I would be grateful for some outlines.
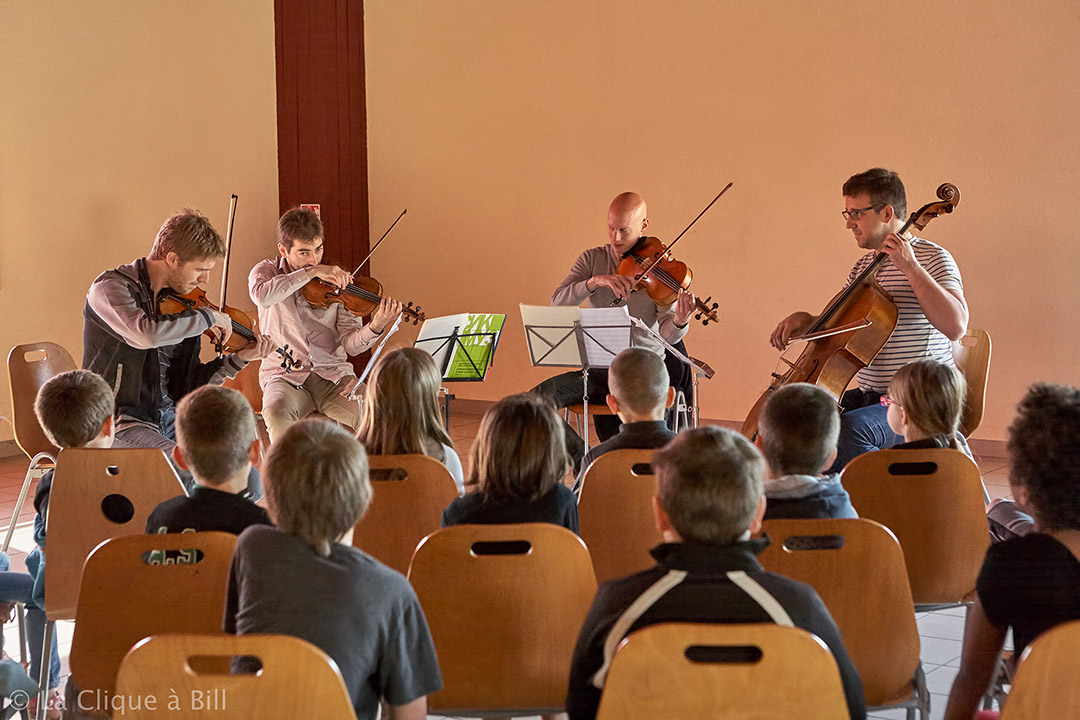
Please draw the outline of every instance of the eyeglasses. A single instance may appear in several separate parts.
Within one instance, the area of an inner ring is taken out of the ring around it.
[[[897,401],[887,394],[881,396],[879,401],[881,405],[887,407],[891,405],[900,405]]]
[[[847,210],[842,211],[842,216],[847,220],[856,221],[864,214],[872,210],[877,211],[881,210],[886,205],[882,204],[872,205],[864,208]]]

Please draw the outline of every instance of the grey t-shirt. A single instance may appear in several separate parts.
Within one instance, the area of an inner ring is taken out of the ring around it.
[[[441,689],[442,681],[431,636],[416,594],[403,576],[355,548],[335,543],[329,557],[321,557],[310,547],[294,537],[270,526],[252,526],[239,535],[231,569],[223,630],[233,634],[270,633],[293,635],[313,643],[333,658],[342,673],[358,718],[376,718],[380,697],[392,705],[402,705]]]

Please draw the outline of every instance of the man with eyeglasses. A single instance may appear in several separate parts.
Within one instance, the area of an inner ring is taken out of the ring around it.
[[[887,409],[878,402],[896,370],[909,362],[929,358],[954,366],[951,343],[966,332],[969,315],[959,270],[950,253],[940,246],[920,238],[906,240],[897,235],[906,218],[906,193],[902,182],[895,172],[881,168],[874,168],[848,178],[842,188],[846,208],[842,213],[860,248],[870,251],[855,264],[848,278],[849,285],[880,250],[890,258],[878,271],[876,277],[883,289],[890,294],[898,309],[897,324],[893,334],[871,364],[856,374],[858,387],[845,392],[840,404],[843,410],[837,460],[829,471],[839,471],[850,460],[861,453],[890,446],[904,440],[892,432],[887,423]],[[781,321],[771,335],[771,344],[782,351],[791,338],[799,336],[816,321],[818,317],[806,312],[794,312]]]

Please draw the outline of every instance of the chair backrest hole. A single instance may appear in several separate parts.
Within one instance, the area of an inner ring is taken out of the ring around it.
[[[531,553],[531,544],[527,541],[480,541],[472,544],[470,553],[474,556],[497,555],[525,555]]]
[[[654,473],[651,463],[636,463],[631,466],[631,471],[634,476],[653,475]]]
[[[369,475],[370,481],[374,482],[387,481],[394,481],[399,482],[408,479],[408,472],[403,468],[389,468],[387,469],[376,469],[370,470]]]
[[[759,662],[763,655],[762,650],[756,646],[730,646],[694,645],[686,648],[684,655],[690,661],[696,663],[723,664],[753,664]]]
[[[839,549],[843,547],[845,542],[843,536],[839,535],[795,535],[785,538],[782,545],[785,550],[792,551],[833,550]]]
[[[36,350],[31,350],[24,353],[24,359],[27,363],[40,362],[45,361],[48,357],[47,351],[40,349],[34,349]]]
[[[135,512],[134,506],[128,498],[121,494],[113,493],[104,497],[101,502],[101,511],[106,518],[110,521],[117,524],[125,524],[129,522],[133,519]]]
[[[938,466],[936,462],[899,462],[897,463],[891,463],[888,468],[889,475],[907,475],[911,476],[928,475],[932,475],[937,472]]]
[[[118,476],[120,473],[119,467],[114,465],[110,465],[106,467],[106,473],[111,476]]]
[[[247,655],[195,655],[187,657],[186,663],[190,671],[198,675],[259,675],[264,667],[260,657]]]

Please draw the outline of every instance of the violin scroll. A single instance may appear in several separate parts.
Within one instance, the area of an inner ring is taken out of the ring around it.
[[[703,328],[711,322],[719,323],[719,316],[717,312],[718,306],[718,302],[713,302],[711,306],[708,305],[712,300],[711,295],[704,300],[696,300],[695,304],[697,309],[694,318],[702,322]]]

